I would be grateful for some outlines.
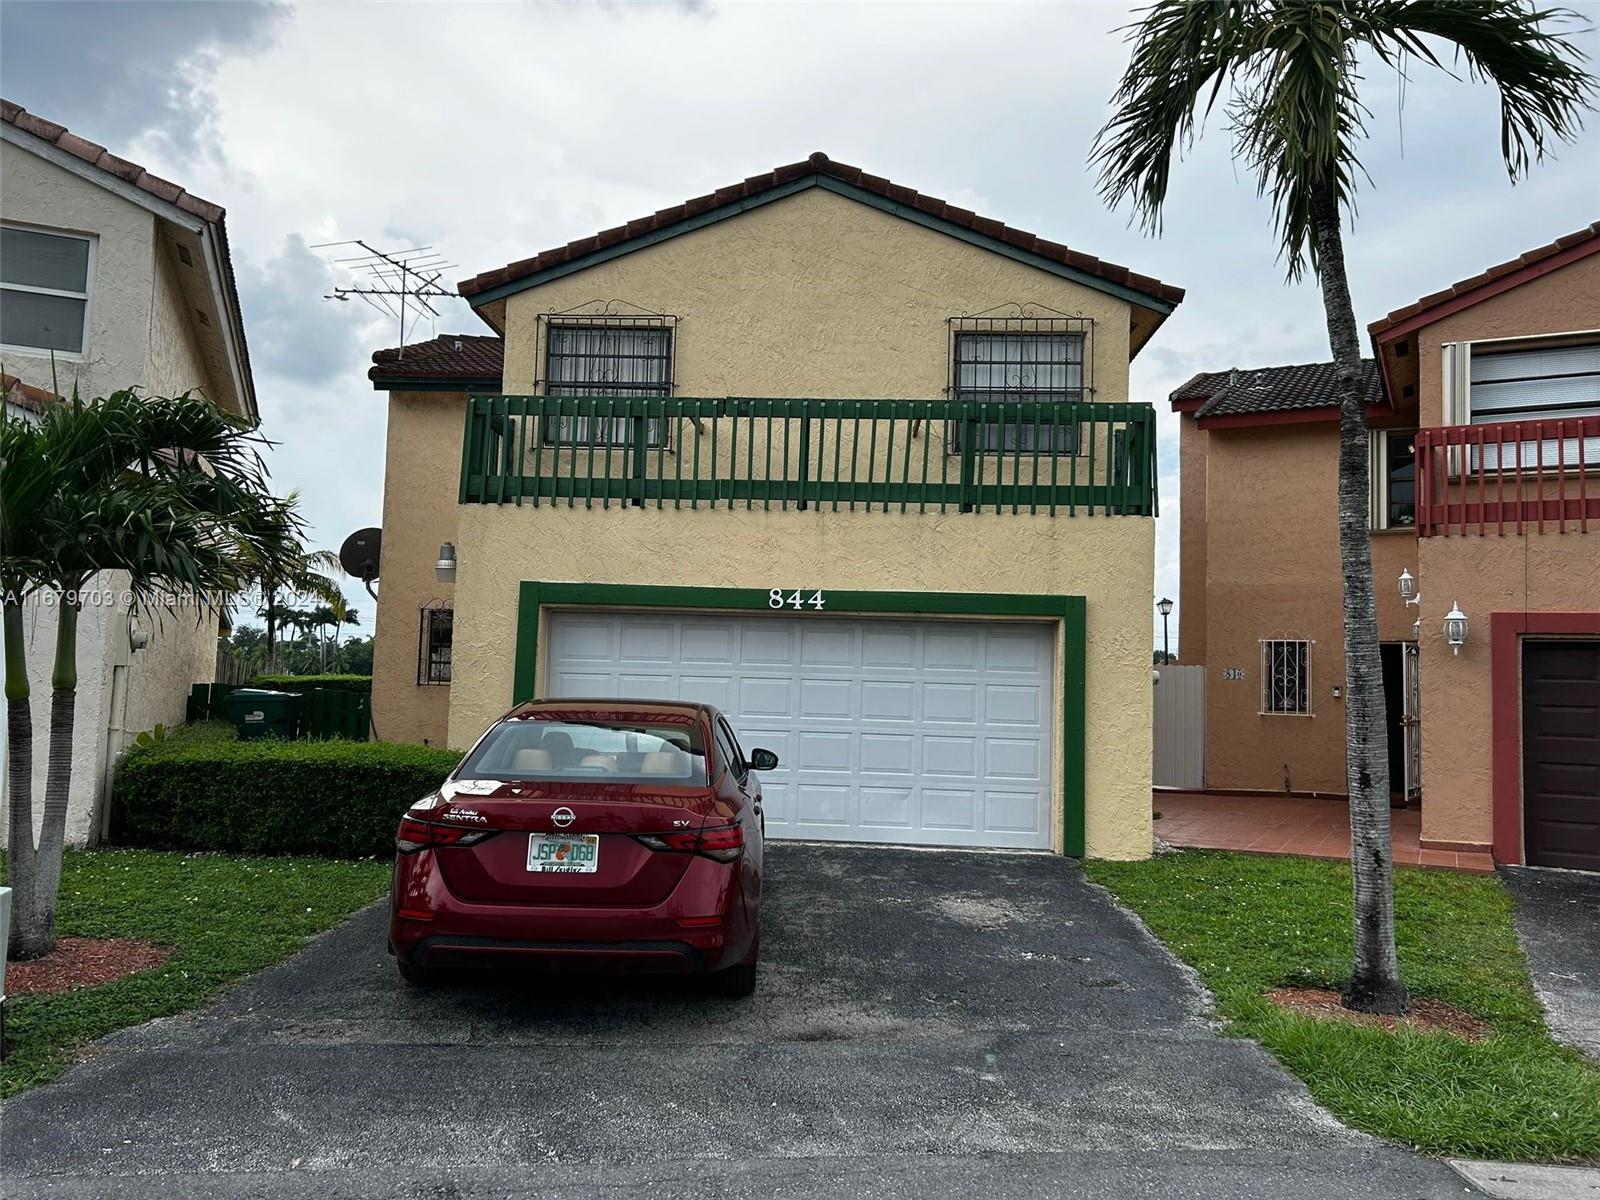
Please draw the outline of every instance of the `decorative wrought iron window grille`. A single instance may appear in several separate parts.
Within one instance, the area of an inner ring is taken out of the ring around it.
[[[1065,403],[1092,399],[1092,319],[1064,314],[1037,304],[1008,304],[977,315],[949,318],[950,374],[948,393],[953,399],[986,403]],[[1000,421],[980,425],[978,451],[995,454],[1009,452],[1078,455],[1079,431],[1073,426]],[[952,425],[947,445],[953,454],[961,451],[959,427]]]
[[[1260,642],[1262,694],[1261,715],[1310,715],[1311,653],[1313,641],[1300,639],[1264,639]]]
[[[437,604],[428,604],[420,608],[417,685],[448,685],[452,681],[453,609]]]
[[[647,312],[615,300],[584,305],[572,310],[542,314],[537,323],[543,373],[539,389],[548,396],[670,397],[674,390],[676,316]],[[540,432],[545,445],[618,447],[628,444],[633,437],[626,418],[561,417],[558,428],[548,421]],[[646,423],[646,443],[649,448],[667,447],[671,441],[668,423],[651,418]]]

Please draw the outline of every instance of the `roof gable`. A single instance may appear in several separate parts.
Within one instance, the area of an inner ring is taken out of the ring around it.
[[[240,408],[253,422],[260,417],[227,234],[224,208],[192,194],[179,185],[154,175],[141,165],[111,154],[105,147],[73,133],[66,127],[42,118],[11,101],[0,99],[0,123],[19,132],[5,135],[28,152],[93,181],[165,219],[173,220],[200,238],[210,277],[208,282],[215,308],[227,328],[217,331]]]
[[[1539,276],[1600,251],[1600,221],[1531,250],[1391,312],[1368,326],[1369,335],[1377,342],[1387,342],[1462,309],[1481,302]]]
[[[1183,289],[1055,243],[832,160],[819,152],[808,158],[589,237],[460,282],[459,291],[475,307],[740,214],[758,206],[817,187],[1114,296],[1157,314],[1157,324],[1183,300]]]

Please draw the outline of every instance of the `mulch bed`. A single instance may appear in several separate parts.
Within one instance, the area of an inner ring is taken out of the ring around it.
[[[1279,1007],[1313,1019],[1336,1020],[1352,1024],[1379,1027],[1393,1032],[1402,1024],[1413,1031],[1427,1033],[1442,1032],[1473,1042],[1481,1041],[1492,1034],[1494,1028],[1487,1022],[1472,1016],[1443,1001],[1429,998],[1414,998],[1408,1013],[1402,1017],[1355,1012],[1343,1007],[1339,993],[1327,989],[1307,988],[1283,988],[1267,993],[1266,998]]]
[[[132,974],[162,965],[171,958],[176,948],[128,939],[101,939],[65,937],[59,939],[55,950],[41,958],[7,962],[5,978],[7,996],[51,994],[114,982]]]

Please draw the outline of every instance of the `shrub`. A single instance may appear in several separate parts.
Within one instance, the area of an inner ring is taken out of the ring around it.
[[[118,765],[113,798],[112,840],[127,846],[265,854],[306,854],[339,857],[388,856],[401,813],[420,797],[437,787],[461,759],[459,752],[409,744],[347,741],[289,742],[271,739],[240,741],[169,739],[129,751]]]
[[[373,678],[369,675],[333,674],[304,675],[264,674],[255,676],[244,686],[302,693],[317,689],[331,689],[370,694]]]

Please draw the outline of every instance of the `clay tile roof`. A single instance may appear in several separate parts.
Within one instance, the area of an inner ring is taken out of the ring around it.
[[[1375,337],[1390,329],[1448,301],[1465,296],[1478,288],[1547,259],[1551,256],[1591,242],[1595,251],[1600,251],[1600,221],[1566,235],[1552,242],[1525,252],[1516,258],[1489,268],[1478,274],[1393,311],[1368,326],[1368,333]]]
[[[955,223],[1006,244],[1024,246],[1040,256],[1175,305],[1184,298],[1184,289],[1081,253],[960,208],[843,163],[817,152],[800,162],[788,164],[626,224],[628,238],[664,228],[707,209],[750,198],[809,175],[828,175],[884,198]],[[578,258],[596,248],[596,239],[591,237],[541,252],[535,256],[478,275],[458,284],[462,295],[469,298]]]
[[[1200,418],[1219,416],[1316,409],[1335,405],[1336,373],[1332,361],[1307,364],[1199,373],[1169,395],[1171,402],[1203,400],[1195,415]],[[1374,360],[1363,359],[1368,405],[1383,402],[1381,379]]]
[[[215,226],[220,253],[224,288],[234,314],[240,313],[236,283],[227,240],[224,208],[188,192],[179,185],[154,175],[141,165],[111,154],[105,147],[72,133],[65,127],[32,114],[14,102],[0,98],[0,121],[50,142],[55,147]],[[241,315],[235,326],[241,367],[247,393],[239,399],[249,413],[254,410],[253,380]]]
[[[376,382],[412,379],[446,379],[467,382],[493,382],[498,386],[503,370],[503,341],[500,337],[468,334],[448,334],[401,348],[381,349],[373,353],[369,378]]]
[[[11,101],[0,99],[0,120],[49,142],[77,158],[108,172],[211,223],[221,222],[226,214],[222,207],[190,194],[183,188],[148,172],[143,166],[112,154],[104,147],[72,133],[65,127],[37,116]]]
[[[61,397],[45,389],[29,384],[10,374],[0,373],[0,394],[6,403],[36,412],[42,411],[45,405],[59,401]]]

